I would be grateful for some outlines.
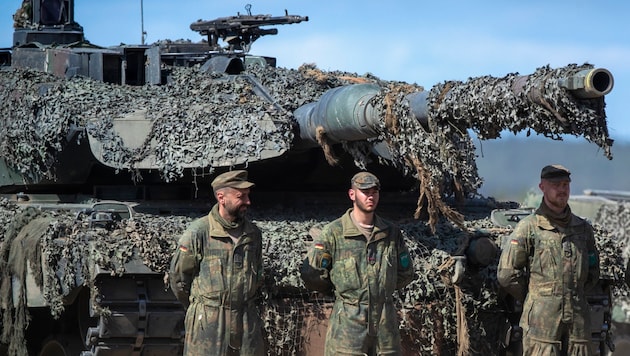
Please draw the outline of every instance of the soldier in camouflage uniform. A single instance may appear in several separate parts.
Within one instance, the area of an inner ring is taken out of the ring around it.
[[[415,276],[409,253],[399,228],[375,214],[379,199],[380,182],[372,173],[362,172],[353,176],[348,194],[354,205],[343,216],[324,227],[308,252],[302,267],[302,277],[307,288],[323,292],[329,292],[334,290],[335,300],[326,336],[325,355],[401,355],[399,328],[396,309],[392,297],[394,291],[407,285]]]
[[[171,287],[177,297],[187,308],[185,323],[186,332],[184,350],[184,355],[264,355],[262,324],[256,302],[256,297],[258,289],[262,283],[262,264],[261,231],[243,216],[250,204],[249,195],[250,189],[254,184],[247,180],[247,172],[242,169],[221,174],[214,179],[212,185],[217,202],[208,215],[193,222],[182,235],[172,260],[169,274]]]
[[[589,305],[585,297],[585,291],[594,286],[599,280],[599,255],[596,248],[593,230],[588,222],[572,214],[568,202],[570,191],[570,171],[561,165],[549,165],[542,169],[539,187],[543,193],[543,199],[536,212],[520,221],[503,245],[498,270],[498,280],[502,287],[518,301],[524,301],[520,324],[523,329],[523,355],[592,355]]]

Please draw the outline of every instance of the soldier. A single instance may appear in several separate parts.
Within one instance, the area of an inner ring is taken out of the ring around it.
[[[524,301],[520,324],[523,329],[523,355],[592,355],[591,342],[590,313],[585,295],[585,291],[597,284],[599,277],[599,256],[595,244],[593,229],[589,223],[573,214],[568,204],[570,192],[570,171],[561,165],[548,165],[542,169],[539,187],[543,193],[543,199],[535,213],[521,220],[503,246],[498,269],[498,280],[502,287],[517,300]]]
[[[302,277],[307,288],[323,292],[334,291],[335,301],[326,336],[325,355],[401,355],[399,327],[392,295],[394,291],[407,285],[415,276],[408,250],[399,229],[390,222],[375,214],[379,199],[380,182],[372,173],[360,172],[351,179],[351,186],[347,193],[354,205],[341,217],[325,226],[309,250],[302,266]]]
[[[257,226],[244,217],[245,213],[250,204],[249,193],[254,184],[247,180],[247,171],[237,170],[218,175],[211,184],[217,201],[208,215],[193,221],[180,238],[178,247],[172,259],[169,275],[171,287],[177,297],[187,308],[185,323],[186,332],[184,350],[184,355],[264,355],[262,324],[256,303],[256,294],[262,282],[262,262],[261,233]]]

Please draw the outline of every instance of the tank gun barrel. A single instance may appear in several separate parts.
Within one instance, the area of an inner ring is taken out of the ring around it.
[[[601,68],[595,69],[583,70],[575,74],[575,75],[560,79],[559,82],[560,86],[572,91],[573,95],[579,98],[585,99],[601,97],[609,93],[613,89],[614,81],[612,74],[607,69]]]
[[[382,90],[377,84],[356,84],[331,89],[324,93],[318,102],[308,103],[298,108],[294,113],[300,127],[300,139],[312,145],[318,143],[318,136],[325,132],[328,139],[335,143],[346,141],[355,141],[377,136],[380,115],[370,100]]]
[[[566,89],[572,93],[572,95],[579,99],[590,99],[602,97],[609,93],[613,89],[614,81],[612,74],[606,69],[600,68],[595,69],[586,69],[557,79],[558,86]],[[538,78],[533,81],[532,85],[534,89],[528,95],[529,99],[536,103],[540,103],[545,90],[545,78]],[[531,80],[530,76],[519,76],[515,81],[513,87],[513,91],[518,94],[525,90],[526,82]]]
[[[494,116],[500,106],[515,105],[525,111],[532,111],[528,108],[531,104],[546,105],[550,98],[556,100],[560,93],[558,88],[566,89],[574,101],[602,98],[612,90],[614,81],[611,73],[603,68],[576,70],[564,68],[563,72],[544,75],[539,72],[526,76],[511,75],[504,78],[483,77],[470,79],[466,83],[450,82],[443,86],[437,85],[429,91],[416,91],[405,96],[405,103],[409,108],[409,114],[429,130],[433,121],[445,119],[450,122],[464,123],[466,129],[475,129]],[[307,104],[297,109],[294,113],[299,125],[301,139],[307,142],[302,145],[317,145],[318,132],[325,132],[328,140],[333,143],[362,140],[378,136],[383,124],[384,113],[381,105],[372,99],[384,90],[375,84],[356,84],[329,90],[316,102]],[[508,120],[518,121],[517,118],[504,118],[504,127],[500,128],[515,131],[524,129],[526,124],[519,121],[517,125],[509,124]],[[498,132],[487,133],[482,131],[482,138],[498,138]],[[560,125],[571,126],[570,118],[560,118]],[[518,110],[502,109],[512,116],[521,115]]]
[[[570,75],[564,76],[557,79],[558,86],[568,90],[576,99],[592,99],[604,97],[613,89],[614,81],[612,73],[606,69],[601,68],[582,70]],[[539,104],[544,103],[545,91],[547,87],[546,78],[528,75],[524,76],[519,76],[515,78],[511,87],[513,94],[517,95],[526,94],[527,99],[532,103]],[[429,93],[424,91],[410,94],[407,97],[412,115],[427,128],[429,120]]]

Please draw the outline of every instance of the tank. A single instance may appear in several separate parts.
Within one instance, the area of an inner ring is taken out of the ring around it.
[[[528,131],[558,140],[564,135],[580,136],[602,148],[605,158],[612,159],[603,98],[614,88],[610,71],[587,64],[570,64],[559,69],[542,66],[529,75],[510,74],[501,78],[486,76],[436,84],[427,91],[420,85],[337,71],[324,71],[309,63],[297,69],[278,68],[274,57],[249,54],[256,39],[279,32],[275,27],[308,21],[308,16],[244,14],[191,23],[190,28],[205,38],[200,42],[163,40],[150,45],[97,46],[86,40],[81,26],[74,20],[74,0],[24,1],[14,16],[15,26],[12,48],[0,53],[0,112],[1,116],[0,175],[2,233],[0,243],[0,355],[176,355],[182,353],[184,307],[175,299],[168,286],[168,265],[179,235],[193,218],[206,214],[214,203],[209,184],[218,173],[245,167],[256,184],[250,213],[265,235],[265,282],[260,298],[268,355],[321,355],[332,297],[307,292],[298,275],[305,250],[323,224],[339,216],[350,205],[343,193],[353,173],[368,169],[382,178],[380,213],[399,223],[412,252],[419,278],[397,295],[405,355],[442,354],[519,355],[519,333],[514,321],[518,312],[504,300],[496,286],[496,266],[502,237],[510,233],[510,226],[494,226],[491,211],[518,208],[514,202],[499,202],[476,193],[483,182],[477,171],[472,133],[480,140],[498,139],[502,133]],[[593,345],[602,353],[609,348],[611,289],[621,284],[625,269],[612,234],[602,231],[598,243],[608,258],[602,267],[607,277],[593,297],[592,309],[603,317],[593,330]]]

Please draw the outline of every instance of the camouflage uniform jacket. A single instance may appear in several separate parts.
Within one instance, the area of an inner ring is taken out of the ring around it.
[[[349,209],[343,216],[324,227],[319,238],[313,242],[302,267],[302,277],[307,288],[327,292],[334,290],[335,298],[327,339],[327,355],[348,352],[367,352],[359,346],[365,338],[377,336],[380,344],[382,337],[393,340],[391,348],[398,349],[399,336],[396,312],[393,305],[392,295],[396,289],[402,288],[414,279],[414,271],[409,254],[400,231],[395,225],[375,215],[374,229],[369,239],[365,237],[352,221]],[[330,350],[330,342],[346,345]]]
[[[567,228],[563,229],[552,224],[545,216],[538,214],[532,214],[520,222],[504,244],[499,264],[498,277],[499,282],[507,292],[522,301],[526,295],[530,297],[541,296],[557,296],[570,305],[573,296],[583,296],[585,289],[589,289],[597,283],[599,278],[599,255],[596,248],[593,230],[589,223],[573,214]]]
[[[185,349],[187,354],[220,355],[227,354],[228,345],[234,350],[240,350],[241,355],[261,354],[262,335],[260,318],[255,301],[257,291],[262,283],[262,256],[261,233],[257,227],[247,220],[243,221],[242,233],[236,244],[221,225],[210,215],[195,220],[181,236],[178,247],[171,262],[170,279],[171,287],[180,302],[187,306],[186,323],[186,340]]]
[[[520,222],[504,244],[498,267],[498,282],[519,301],[525,299],[519,325],[523,328],[523,355],[550,355],[554,354],[591,355],[590,344],[591,335],[590,316],[585,291],[595,285],[599,278],[599,258],[591,225],[584,220],[572,214],[566,228],[554,225],[548,218],[537,211]]]

